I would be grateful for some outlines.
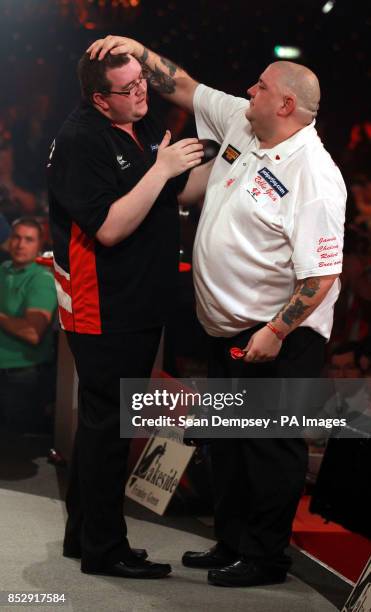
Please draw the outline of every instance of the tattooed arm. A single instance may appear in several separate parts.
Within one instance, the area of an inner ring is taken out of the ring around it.
[[[117,36],[108,36],[104,39],[100,39],[94,42],[86,51],[90,54],[91,59],[95,59],[102,60],[108,52],[114,54],[127,53],[135,57],[142,65],[144,70],[148,76],[148,81],[152,88],[168,100],[180,106],[189,112],[193,113],[193,95],[198,83],[181,68],[169,60],[161,56],[146,48],[139,42],[129,38]]]
[[[293,294],[289,301],[275,316],[270,323],[278,332],[284,336],[296,329],[321,303],[334,283],[338,275],[330,275],[326,276],[311,277],[298,281]],[[266,361],[273,360],[278,354],[282,345],[282,341],[277,336],[267,325],[253,335],[245,349],[247,353],[244,358],[246,362],[253,361]]]

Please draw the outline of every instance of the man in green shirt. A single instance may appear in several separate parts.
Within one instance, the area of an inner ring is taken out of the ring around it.
[[[56,294],[53,276],[49,270],[35,262],[42,243],[42,228],[34,218],[21,218],[13,223],[9,244],[9,254],[11,259],[0,265],[0,414],[2,423],[13,428],[25,430],[37,428],[42,416],[42,395],[47,381],[45,376],[53,359],[53,331],[51,323],[56,306]]]

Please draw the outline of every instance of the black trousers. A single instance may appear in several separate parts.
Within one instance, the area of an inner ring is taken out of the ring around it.
[[[127,535],[127,529],[123,513],[124,491],[127,461],[130,445],[130,439],[120,438],[120,378],[146,378],[150,375],[160,340],[161,327],[134,333],[104,334],[98,335],[67,333],[68,342],[74,357],[79,379],[78,425],[76,435],[66,502],[68,516],[64,544],[67,549],[81,549],[82,559],[90,563],[115,562],[131,555]]]
[[[289,543],[296,509],[304,487],[307,464],[307,447],[304,439],[216,439],[211,442],[211,454],[215,501],[215,535],[218,540],[243,557],[258,559],[265,563],[289,569],[290,559],[283,553]],[[216,378],[306,378],[320,377],[325,355],[325,339],[310,328],[300,327],[293,331],[285,340],[278,356],[274,361],[263,363],[248,363],[231,360],[228,349],[233,346],[245,347],[251,336],[264,324],[243,332],[232,338],[210,338],[209,378]]]

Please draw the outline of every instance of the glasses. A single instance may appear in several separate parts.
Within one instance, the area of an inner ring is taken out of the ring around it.
[[[129,96],[135,93],[138,89],[142,82],[147,80],[149,75],[145,75],[142,71],[138,78],[138,79],[134,80],[126,89],[121,91],[117,91],[109,90],[103,93],[110,95],[110,94],[114,94],[124,96]]]

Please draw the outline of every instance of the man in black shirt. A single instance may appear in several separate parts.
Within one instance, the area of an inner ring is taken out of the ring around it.
[[[147,83],[140,63],[130,55],[107,56],[104,61],[91,60],[86,53],[79,62],[79,75],[83,99],[81,104],[66,120],[52,145],[48,168],[49,178],[50,220],[54,246],[55,273],[61,326],[65,331],[74,357],[79,378],[79,406],[78,425],[66,502],[68,514],[64,544],[64,556],[81,558],[82,572],[141,578],[162,577],[171,572],[170,565],[145,561],[146,552],[130,549],[123,511],[125,473],[130,441],[119,437],[120,378],[149,378],[164,324],[173,301],[178,265],[178,217],[177,194],[182,204],[198,199],[204,192],[211,164],[200,165],[203,146],[193,137],[169,146],[171,136],[154,119],[147,106]]]

